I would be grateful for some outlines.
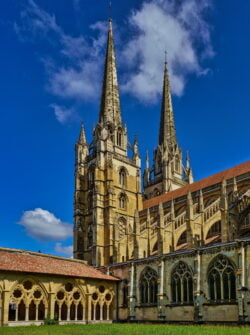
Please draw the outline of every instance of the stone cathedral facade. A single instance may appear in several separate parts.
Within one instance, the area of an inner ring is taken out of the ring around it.
[[[163,87],[158,145],[154,152],[153,166],[151,166],[147,155],[145,168],[142,175],[140,154],[137,139],[132,145],[128,145],[128,130],[122,121],[112,27],[111,20],[109,26],[99,120],[94,130],[91,144],[87,143],[83,125],[76,146],[74,216],[74,257],[83,260],[105,272],[119,278],[116,312],[118,320],[141,320],[210,322],[250,322],[250,182],[250,162],[244,163],[201,180],[194,182],[189,156],[183,166],[182,151],[177,141],[167,62],[163,70]]]

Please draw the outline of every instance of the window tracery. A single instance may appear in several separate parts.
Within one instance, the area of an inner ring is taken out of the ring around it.
[[[144,305],[157,304],[157,300],[158,286],[157,282],[158,276],[156,271],[149,267],[148,267],[142,272],[140,280],[140,301],[142,305]]]
[[[126,172],[124,168],[121,168],[119,174],[119,183],[121,186],[125,186],[126,184]]]
[[[228,258],[223,255],[218,255],[212,262],[209,268],[208,275],[209,294],[211,302],[216,302],[231,301],[236,300],[236,279],[235,274],[234,267]]]
[[[67,282],[65,285],[61,285],[57,292],[55,296],[55,317],[60,321],[85,321],[85,307],[86,303],[85,300],[85,296],[81,289],[78,286],[71,282]]]
[[[174,267],[171,277],[171,283],[172,299],[173,303],[180,304],[188,304],[193,302],[193,280],[192,273],[188,265],[181,261]]]
[[[91,318],[93,321],[100,320],[100,321],[105,320],[110,320],[110,317],[111,307],[114,295],[113,291],[111,291],[104,286],[102,284],[96,291],[92,293],[91,297],[92,303],[92,314]]]
[[[39,321],[44,320],[47,314],[48,304],[47,296],[43,290],[40,285],[32,280],[29,279],[24,281],[17,284],[13,290],[10,296],[9,307],[9,318],[8,316],[9,321],[16,321],[14,322],[23,321]]]

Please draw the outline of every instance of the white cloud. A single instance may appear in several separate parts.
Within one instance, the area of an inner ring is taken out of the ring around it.
[[[52,59],[47,56],[41,57],[48,75],[48,82],[46,86],[49,92],[62,98],[87,101],[92,100],[100,96],[101,77],[102,75],[101,66],[103,59],[100,55],[106,42],[107,23],[97,22],[89,27],[95,33],[96,37],[87,40],[82,36],[72,36],[66,33],[61,26],[57,24],[55,16],[47,12],[37,5],[34,0],[27,0],[27,5],[21,14],[21,24],[14,23],[14,29],[21,40],[32,39],[36,41],[38,37],[45,39],[56,49],[56,56]],[[59,122],[66,123],[67,117],[73,111],[59,110],[57,105],[55,109],[55,114]]]
[[[66,108],[63,106],[62,106],[55,104],[51,104],[50,106],[54,111],[55,116],[58,121],[63,124],[67,123],[75,119],[76,113],[74,109],[72,108]]]
[[[168,52],[168,63],[171,80],[172,92],[178,96],[182,96],[189,75],[194,74],[198,76],[208,74],[208,69],[202,67],[201,62],[204,58],[213,57],[213,50],[210,35],[210,27],[206,20],[206,14],[212,0],[144,0],[139,9],[132,11],[128,19],[126,30],[126,39],[121,39],[120,44],[116,28],[116,48],[124,67],[124,74],[121,87],[124,91],[146,102],[155,102],[162,90],[162,85],[164,54],[165,48]],[[104,53],[107,34],[107,23],[97,22],[89,27],[93,33],[87,36],[71,36],[58,24],[54,15],[47,12],[37,5],[36,0],[27,0],[28,6],[21,13],[21,23],[15,23],[15,30],[18,36],[34,36],[36,41],[38,37],[49,42],[56,50],[56,55],[53,60],[49,60],[50,66],[45,66],[48,76],[47,88],[51,94],[61,97],[59,98],[96,102],[100,95],[100,88],[102,80],[102,66],[104,59]],[[80,1],[74,1],[75,5]]]
[[[72,245],[68,246],[62,246],[62,243],[56,243],[55,247],[55,251],[58,253],[67,255],[68,256],[72,256],[73,252],[73,247]]]
[[[204,74],[207,72],[200,66],[199,57],[212,57],[213,53],[211,44],[209,27],[203,16],[204,12],[209,6],[209,0],[184,0],[180,2],[169,0],[153,0],[149,1],[145,1],[139,10],[133,12],[129,19],[129,24],[134,30],[134,35],[124,48],[123,54],[123,58],[127,60],[127,64],[130,70],[123,85],[123,89],[128,92],[147,102],[154,101],[162,91],[163,66],[164,58],[164,51],[167,50],[168,54],[168,62],[171,79],[172,92],[180,97],[183,93],[188,75],[194,73],[198,75]]]
[[[60,219],[56,218],[54,214],[46,210],[40,208],[36,208],[36,209],[24,212],[18,224],[19,224],[25,227],[25,230],[28,235],[34,238],[47,241],[50,240],[64,240],[72,236],[72,230],[73,232],[72,224],[66,223],[61,221]]]

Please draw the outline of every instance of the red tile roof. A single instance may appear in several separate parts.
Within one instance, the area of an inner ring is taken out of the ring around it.
[[[250,161],[249,161],[236,166],[223,171],[193,183],[180,188],[175,190],[158,196],[143,202],[143,210],[151,207],[156,206],[161,202],[167,202],[171,200],[185,195],[189,192],[194,192],[216,184],[221,183],[223,179],[230,179],[237,176],[250,172]]]
[[[91,266],[89,266],[82,261],[49,255],[14,249],[0,248],[0,271],[22,272],[31,273],[36,273],[50,275],[54,275],[76,277],[96,279],[114,281],[118,280],[117,278],[107,275],[98,270]]]

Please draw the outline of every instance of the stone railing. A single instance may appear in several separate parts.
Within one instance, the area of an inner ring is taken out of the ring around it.
[[[180,215],[175,218],[175,229],[176,229],[183,225],[184,223],[185,225],[186,219],[186,211],[184,211],[184,212],[180,214]]]
[[[211,204],[204,210],[204,222],[208,221],[210,219],[219,211],[220,207],[220,198],[216,200]]]

